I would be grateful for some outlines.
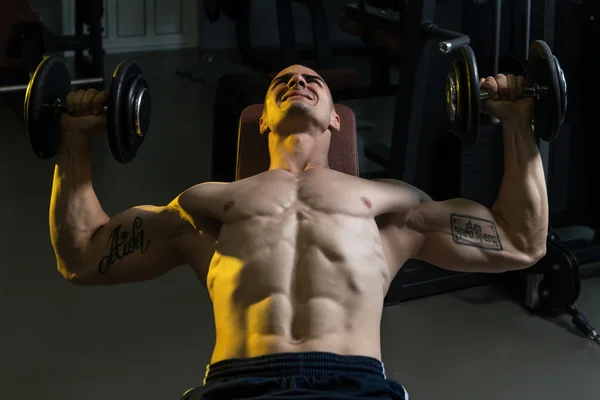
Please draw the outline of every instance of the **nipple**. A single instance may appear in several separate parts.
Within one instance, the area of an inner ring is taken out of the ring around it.
[[[372,203],[369,199],[365,197],[361,197],[361,200],[364,205],[368,208],[372,208]]]
[[[228,201],[224,206],[223,211],[226,212],[230,210],[235,204],[235,202],[233,201]]]

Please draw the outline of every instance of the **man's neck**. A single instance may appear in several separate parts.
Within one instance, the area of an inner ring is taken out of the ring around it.
[[[330,136],[330,132],[328,131],[318,136],[305,133],[297,133],[283,136],[272,132],[269,134],[270,170],[282,169],[290,172],[293,174],[298,174],[305,170],[312,168],[329,168],[328,159],[328,155]]]

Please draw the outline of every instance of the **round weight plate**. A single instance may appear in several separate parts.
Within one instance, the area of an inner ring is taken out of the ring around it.
[[[566,113],[568,100],[567,85],[566,78],[558,60],[555,56],[554,58],[555,64],[556,64],[556,68],[559,73],[559,85],[560,89],[561,109],[561,126],[564,120]]]
[[[203,0],[204,7],[204,11],[206,16],[209,21],[213,23],[218,21],[220,17],[221,0]]]
[[[67,66],[61,58],[53,56],[44,58],[35,71],[28,85],[24,102],[24,119],[27,133],[32,147],[35,153],[39,158],[46,159],[53,157],[57,154],[60,140],[60,115],[51,105],[59,101],[64,103],[70,90],[70,78]]]
[[[446,100],[446,113],[450,126],[449,128],[451,132],[459,136],[462,136],[461,132],[462,130],[464,114],[462,112],[461,102],[466,94],[461,93],[460,88],[462,90],[460,74],[460,64],[456,61],[452,61],[452,71],[447,75],[445,88]]]
[[[561,94],[561,89],[559,81],[559,73],[555,59],[548,45],[544,41],[536,40],[530,47],[528,60],[527,77],[527,84],[531,86],[534,84],[547,87],[548,91],[544,94],[536,101],[534,115],[534,128],[535,132],[542,140],[551,141],[555,139],[558,135],[562,121],[561,112],[562,105]]]
[[[125,60],[118,65],[114,72],[108,99],[107,126],[108,139],[112,154],[117,161],[124,164],[130,162],[136,155],[139,148],[144,141],[149,123],[150,106],[147,82],[143,78],[139,66],[130,60]],[[142,110],[141,114],[145,120],[139,125],[141,129],[135,129],[131,122],[138,117],[132,113],[135,109]],[[137,96],[138,91],[142,91],[146,90],[143,95]],[[135,106],[135,102],[140,102],[139,106]]]
[[[459,126],[460,138],[463,143],[465,143],[465,137],[466,137],[469,124],[469,118],[471,118],[469,111],[469,100],[468,85],[466,81],[467,72],[466,71],[466,66],[462,60],[455,60],[455,69],[457,78],[456,82],[457,86],[457,93],[458,97],[457,102],[457,109],[459,117],[458,122]]]
[[[456,84],[456,74],[454,66],[454,62],[452,65],[452,71],[447,75],[446,80],[445,88],[446,106],[446,114],[449,122],[451,126],[450,129],[454,130],[458,115],[457,112],[457,104],[458,100]]]
[[[460,137],[464,146],[472,146],[478,138],[480,126],[480,114],[481,110],[480,91],[478,68],[473,50],[470,46],[463,45],[458,52],[458,64],[460,68],[461,79],[459,85],[463,87],[457,91],[464,97],[461,100],[461,114],[464,114],[464,122],[463,133]]]
[[[151,116],[151,99],[146,79],[142,75],[138,75],[133,78],[129,84],[128,95],[129,99],[127,104],[128,122],[128,129],[135,134],[136,139],[143,138],[148,130]]]

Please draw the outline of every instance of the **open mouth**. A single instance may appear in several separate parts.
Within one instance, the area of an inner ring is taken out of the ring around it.
[[[304,92],[298,91],[293,91],[286,93],[282,98],[282,102],[284,102],[289,99],[300,99],[305,98],[309,100],[313,100],[311,96]]]

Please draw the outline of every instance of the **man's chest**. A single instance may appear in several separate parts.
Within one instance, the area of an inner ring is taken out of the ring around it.
[[[270,171],[258,176],[234,183],[220,197],[218,210],[222,221],[226,223],[258,216],[273,216],[297,213],[301,216],[315,213],[348,215],[359,217],[375,217],[373,203],[377,197],[377,193],[370,188],[361,179],[329,171],[310,171],[298,177],[284,171]]]

